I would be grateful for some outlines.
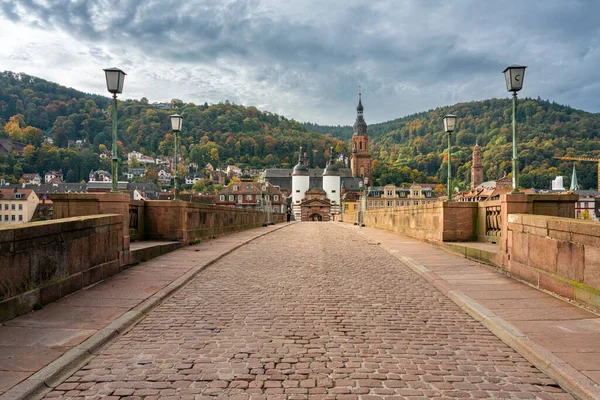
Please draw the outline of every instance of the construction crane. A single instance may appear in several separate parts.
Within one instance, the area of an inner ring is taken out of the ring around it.
[[[579,157],[555,157],[556,159],[565,160],[578,161],[591,162],[595,162],[597,163],[598,177],[597,183],[598,191],[600,191],[600,158]]]

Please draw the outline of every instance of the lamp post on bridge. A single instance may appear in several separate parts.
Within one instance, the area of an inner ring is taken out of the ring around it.
[[[178,133],[181,131],[183,118],[178,114],[174,114],[169,116],[170,118],[171,128],[174,134],[174,143],[175,147],[174,154],[175,171],[174,184],[174,196],[173,200],[179,200],[178,195],[179,188],[178,185]]]
[[[511,193],[516,194],[520,193],[518,187],[518,174],[519,172],[516,137],[517,99],[517,92],[522,89],[526,66],[512,65],[503,70],[505,78],[507,89],[509,92],[513,91],[513,101],[512,106],[513,110],[512,127],[512,147],[513,151],[512,164],[512,183],[513,189]]]
[[[369,180],[368,177],[364,177],[362,182],[361,180],[359,183],[359,188],[360,186],[363,190],[363,194],[361,204],[361,208],[359,216],[360,216],[359,221],[359,227],[363,227],[365,226],[364,221],[364,216],[367,210],[367,199],[369,192],[368,184]]]
[[[112,186],[111,193],[119,193],[118,186],[118,159],[117,136],[117,94],[121,94],[123,89],[124,80],[126,73],[115,67],[104,69],[107,86],[108,91],[113,94],[112,117],[112,171],[111,169],[112,177]]]
[[[448,165],[447,188],[447,194],[448,198],[447,201],[450,202],[452,201],[451,193],[452,195],[451,184],[451,136],[455,129],[456,125],[457,116],[452,114],[448,114],[443,118],[444,128],[448,136]]]

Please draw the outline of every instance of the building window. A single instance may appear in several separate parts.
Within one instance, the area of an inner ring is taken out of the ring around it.
[[[418,205],[420,203],[418,201],[414,201],[413,203],[414,205]]]
[[[233,191],[237,191],[238,190],[238,186],[236,185],[233,186]]]
[[[23,221],[23,215],[21,214],[19,214],[19,221]]]
[[[280,211],[279,207],[277,206],[275,207],[274,208],[274,212],[279,213]]]
[[[278,201],[279,199],[279,195],[274,195],[273,198],[274,201]]]
[[[300,190],[296,190],[296,193],[300,193]]]
[[[235,196],[233,195],[229,195],[229,200],[230,202],[234,202],[235,200]]]
[[[369,201],[369,207],[372,207],[373,205],[372,201]]]
[[[15,215],[11,215],[11,220],[14,221],[15,221]]]
[[[344,210],[348,210],[348,204],[345,204],[344,206]]]
[[[15,210],[16,209],[15,204],[11,204],[11,210]]]
[[[238,203],[242,203],[243,201],[243,195],[238,195]]]
[[[8,204],[5,204],[4,206],[4,210],[8,210]]]
[[[269,201],[270,200],[270,196],[268,195],[269,194],[265,195],[265,201]]]
[[[387,207],[392,207],[392,203],[394,203],[392,201],[388,201],[387,203]]]
[[[19,210],[23,210],[23,204],[19,204],[18,210],[19,208]]]
[[[252,199],[252,195],[246,195],[246,200],[251,201]]]
[[[418,191],[413,191],[413,197],[418,197]]]
[[[223,202],[225,201],[225,195],[220,195],[220,201]]]
[[[400,206],[400,202],[398,201],[396,201],[396,207],[399,207]]]
[[[332,193],[336,193],[336,190],[332,190]]]

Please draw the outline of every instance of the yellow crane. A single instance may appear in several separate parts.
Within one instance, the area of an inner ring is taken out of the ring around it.
[[[600,158],[579,157],[555,157],[556,159],[565,160],[577,161],[592,162],[597,162],[598,178],[597,182],[598,186],[598,191],[600,191]]]

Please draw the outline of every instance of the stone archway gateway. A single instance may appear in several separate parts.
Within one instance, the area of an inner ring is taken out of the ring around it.
[[[317,213],[316,213],[309,216],[309,221],[322,221],[323,218],[321,214]]]

